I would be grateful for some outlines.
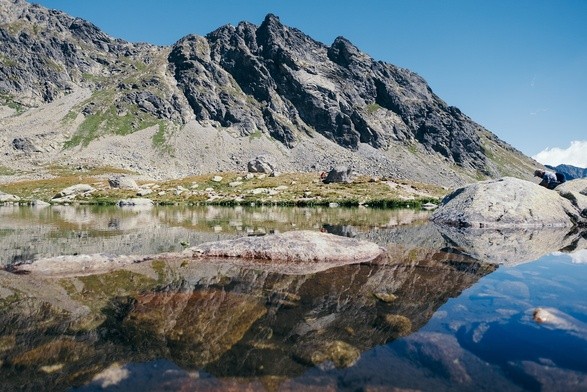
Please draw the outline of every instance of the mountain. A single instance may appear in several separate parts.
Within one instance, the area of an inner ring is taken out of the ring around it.
[[[372,58],[341,36],[329,46],[319,43],[297,29],[283,25],[277,17],[269,14],[259,26],[244,21],[237,26],[226,25],[205,36],[187,35],[169,48],[111,38],[89,22],[19,0],[0,0],[0,170],[19,173],[61,165],[85,167],[107,166],[129,169],[151,177],[176,177],[197,173],[246,169],[246,162],[258,155],[272,155],[283,171],[321,171],[342,163],[363,174],[406,178],[449,186],[484,178],[506,175],[529,178],[536,163],[439,98],[418,74]]]
[[[568,181],[574,179],[587,177],[587,168],[581,168],[574,166],[565,164],[561,164],[557,166],[546,165],[544,166],[556,172],[563,173]]]

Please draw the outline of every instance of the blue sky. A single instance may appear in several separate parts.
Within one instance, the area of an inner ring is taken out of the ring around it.
[[[558,164],[560,159],[577,166],[587,167],[587,0],[304,0],[35,0],[34,2],[90,21],[112,36],[135,42],[141,41],[168,46],[189,33],[204,35],[227,23],[235,25],[243,19],[259,25],[267,13],[275,13],[285,25],[298,28],[318,41],[329,44],[340,34],[373,57],[412,70],[425,78],[435,93],[450,105],[456,106],[473,119],[527,155],[539,157],[542,163]]]

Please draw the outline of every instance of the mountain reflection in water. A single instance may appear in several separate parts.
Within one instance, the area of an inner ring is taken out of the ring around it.
[[[151,242],[166,230],[177,232],[163,239],[165,248],[182,249],[175,241],[199,241],[299,228],[331,231],[376,242],[388,250],[387,258],[376,262],[343,266],[316,273],[291,275],[238,266],[226,260],[156,260],[135,264],[107,274],[59,278],[0,273],[0,387],[4,390],[68,390],[183,390],[198,389],[227,390],[388,389],[393,387],[429,390],[530,390],[548,386],[550,379],[567,380],[569,385],[585,389],[587,370],[580,360],[587,354],[587,310],[581,302],[587,292],[579,282],[586,277],[585,264],[561,263],[560,256],[506,270],[474,258],[473,245],[426,222],[425,212],[358,209],[232,209],[228,208],[162,209],[141,212],[69,207],[72,209],[32,211],[14,209],[0,225],[0,242],[5,249],[17,234],[22,241],[28,229],[39,244],[46,238],[66,238],[59,246],[73,248],[77,239],[61,234],[70,231],[84,232],[99,243],[97,248],[141,239],[152,243],[132,245],[142,254],[161,246]],[[536,324],[531,313],[539,305],[551,310],[565,325]],[[562,236],[556,249],[584,249],[585,235]],[[35,244],[29,245],[34,258],[61,251],[55,248],[35,253]],[[109,228],[113,219],[119,220],[114,233]],[[546,350],[541,339],[555,347]],[[565,356],[563,349],[575,348]]]

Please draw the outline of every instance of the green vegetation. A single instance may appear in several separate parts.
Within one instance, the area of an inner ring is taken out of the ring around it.
[[[210,205],[252,205],[313,206],[327,206],[334,203],[340,206],[354,206],[365,205],[384,208],[399,207],[416,207],[429,201],[436,202],[446,194],[446,190],[440,187],[403,180],[394,182],[374,181],[367,177],[359,177],[349,184],[325,184],[321,182],[317,173],[286,173],[276,177],[258,175],[246,177],[243,173],[232,172],[201,175],[154,183],[148,185],[152,192],[147,196],[157,204]],[[115,168],[90,168],[74,169],[67,167],[54,166],[47,169],[57,177],[48,179],[23,181],[2,185],[2,191],[20,196],[24,201],[36,199],[51,201],[52,197],[66,187],[82,183],[89,184],[96,189],[93,193],[77,200],[80,204],[111,205],[124,198],[137,197],[134,190],[111,189],[106,179],[108,175],[126,172]],[[222,176],[222,181],[213,181],[213,176]]]
[[[494,140],[494,136],[487,131],[479,130],[484,151],[489,160],[495,165],[501,176],[508,176],[519,177],[523,178],[525,174],[532,173],[534,169],[533,162],[520,154],[516,154],[510,146],[500,144]]]
[[[177,204],[184,205],[252,205],[311,206],[327,206],[334,203],[340,206],[354,206],[365,205],[382,208],[403,207],[416,207],[427,202],[438,202],[447,192],[444,188],[404,180],[400,181],[374,181],[367,177],[359,177],[349,184],[325,184],[321,182],[317,173],[286,173],[276,177],[258,175],[246,177],[244,173],[214,173],[148,184],[151,193],[147,197],[161,205]],[[52,197],[65,188],[78,184],[88,184],[97,189],[92,193],[76,200],[81,204],[104,205],[112,205],[123,199],[137,197],[136,191],[109,188],[107,176],[126,172],[113,168],[90,168],[74,169],[67,167],[54,166],[46,169],[57,177],[41,180],[21,181],[2,185],[2,191],[8,193],[20,196],[25,204],[28,200],[39,199],[50,202]],[[213,181],[214,176],[222,176],[222,181]]]
[[[368,114],[371,115],[378,111],[380,109],[383,107],[376,103],[374,103],[372,104],[367,105],[365,109]]]
[[[17,64],[16,60],[5,55],[1,53],[0,54],[0,63],[7,67],[13,67],[17,65]]]
[[[13,170],[4,166],[0,165],[0,175],[4,175],[8,176],[16,174],[17,173]]]
[[[173,147],[167,142],[167,133],[168,131],[166,122],[162,120],[158,121],[159,126],[158,131],[153,134],[152,139],[152,143],[153,147],[161,152],[173,157],[174,151]]]
[[[64,144],[65,148],[71,148],[80,145],[85,147],[93,140],[107,134],[123,135],[128,135],[134,132],[159,124],[160,128],[163,126],[161,121],[150,115],[140,110],[134,105],[130,105],[128,112],[122,115],[118,115],[116,108],[111,107],[104,112],[88,115],[78,128],[73,137]],[[65,117],[69,118],[69,114]]]
[[[21,104],[15,101],[13,97],[11,95],[4,93],[0,92],[0,105],[8,106],[8,107],[13,109],[15,110],[17,115],[22,113],[24,112],[26,108]]]
[[[253,133],[249,134],[249,139],[252,140],[258,139],[262,138],[263,134],[260,130],[256,129]]]

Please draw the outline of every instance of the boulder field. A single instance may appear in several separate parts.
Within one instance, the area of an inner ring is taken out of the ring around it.
[[[437,224],[461,227],[484,228],[527,228],[587,226],[587,179],[580,179],[569,181],[560,185],[554,190],[550,190],[528,181],[510,177],[505,177],[500,179],[482,181],[459,188],[445,197],[431,218]]]

